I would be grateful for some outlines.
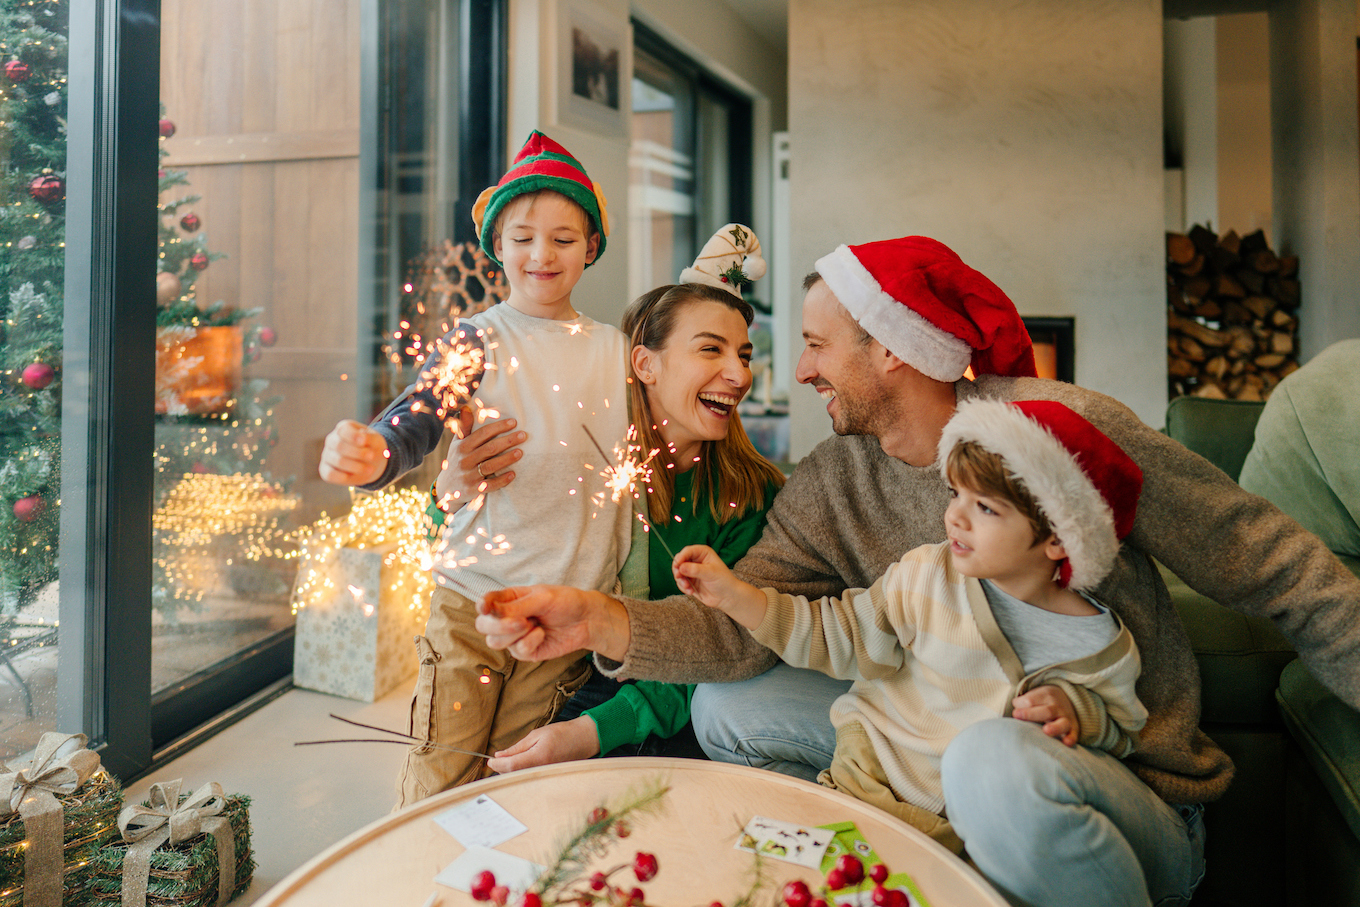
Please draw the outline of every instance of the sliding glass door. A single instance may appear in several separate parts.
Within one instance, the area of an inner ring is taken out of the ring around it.
[[[419,300],[410,276],[428,268],[429,251],[458,240],[453,217],[503,164],[504,3],[499,0],[213,0],[0,0],[0,160],[4,193],[0,231],[0,631],[0,759],[22,756],[44,730],[84,731],[113,771],[128,778],[204,731],[205,723],[292,672],[297,589],[308,573],[299,552],[318,527],[349,512],[351,494],[318,480],[317,465],[324,436],[340,418],[368,419],[411,369],[393,342]]]

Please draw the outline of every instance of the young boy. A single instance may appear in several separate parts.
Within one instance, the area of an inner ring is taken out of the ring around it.
[[[1121,538],[1131,530],[1142,481],[1140,469],[1114,443],[1066,406],[1044,400],[1015,403],[981,400],[963,403],[945,429],[939,447],[941,468],[952,489],[945,520],[948,541],[911,550],[868,589],[814,602],[741,583],[705,546],[686,547],[674,559],[679,588],[726,613],[788,662],[856,682],[831,710],[838,740],[831,767],[818,781],[884,808],[957,851],[963,847],[947,821],[940,779],[940,757],[959,730],[978,721],[1008,715],[1043,725],[1044,732],[1071,746],[1080,743],[1122,757],[1131,753],[1148,714],[1133,692],[1140,665],[1133,637],[1114,614],[1089,595],[1113,567]]]
[[[629,422],[624,371],[628,344],[620,330],[577,314],[571,292],[584,271],[603,252],[608,231],[605,198],[564,147],[535,131],[498,185],[483,192],[472,210],[482,248],[503,268],[511,293],[506,301],[461,322],[445,342],[472,341],[485,349],[485,362],[472,403],[484,413],[514,418],[523,455],[513,482],[490,493],[454,501],[456,461],[445,463],[437,484],[449,511],[435,565],[437,581],[425,636],[416,639],[420,663],[410,733],[433,744],[412,747],[401,772],[399,806],[490,774],[481,755],[504,749],[550,719],[591,673],[583,652],[542,663],[521,662],[490,648],[474,629],[475,602],[483,593],[506,585],[551,582],[611,592],[630,545],[631,507],[613,504],[599,473],[604,466],[585,428],[607,449],[625,439]],[[369,426],[343,421],[327,437],[320,470],[324,480],[374,490],[394,481],[438,446],[447,415],[465,400],[440,400],[429,386],[440,364],[432,359],[418,380]]]

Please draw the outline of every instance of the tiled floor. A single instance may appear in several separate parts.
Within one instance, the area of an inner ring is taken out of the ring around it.
[[[144,801],[152,783],[181,777],[186,793],[210,781],[217,781],[225,792],[250,795],[253,844],[257,866],[252,887],[232,905],[249,905],[290,872],[338,840],[388,813],[395,802],[394,782],[406,748],[396,745],[354,744],[296,747],[298,741],[374,735],[328,717],[329,712],[379,727],[405,730],[409,711],[410,689],[405,685],[372,705],[294,688],[126,790],[127,803]]]

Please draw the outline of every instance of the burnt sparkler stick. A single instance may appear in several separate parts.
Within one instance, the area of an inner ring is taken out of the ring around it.
[[[437,743],[397,731],[360,723],[331,713],[330,717],[355,726],[395,736],[404,739],[381,739],[375,738],[361,739],[353,738],[295,742],[293,746],[301,746],[337,743],[379,743],[407,745],[414,743],[461,754],[485,758],[493,758],[488,754],[470,751]]]
[[[661,544],[673,561],[676,555],[664,539],[646,517],[643,512],[639,511],[636,516]],[[583,424],[583,429],[606,463],[611,463],[613,459],[605,451],[588,427]],[[606,465],[605,470],[622,479],[622,474],[618,467]],[[633,480],[629,480],[627,484],[631,488]],[[645,462],[640,466],[645,468]]]

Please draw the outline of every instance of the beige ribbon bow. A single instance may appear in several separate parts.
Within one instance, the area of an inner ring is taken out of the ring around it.
[[[145,907],[151,854],[166,842],[176,846],[205,832],[214,836],[219,865],[218,906],[228,901],[235,886],[236,865],[234,839],[229,821],[222,815],[226,802],[222,789],[216,781],[205,784],[180,804],[181,779],[151,785],[148,801],[150,806],[128,805],[120,812],[118,823],[123,839],[131,844],[123,860],[122,907]]]
[[[63,894],[64,840],[64,808],[58,797],[71,795],[101,767],[98,755],[85,748],[86,735],[46,732],[41,736],[31,764],[17,769],[0,765],[0,820],[17,812],[23,820],[28,841],[24,860],[24,902],[27,907],[59,907]]]

